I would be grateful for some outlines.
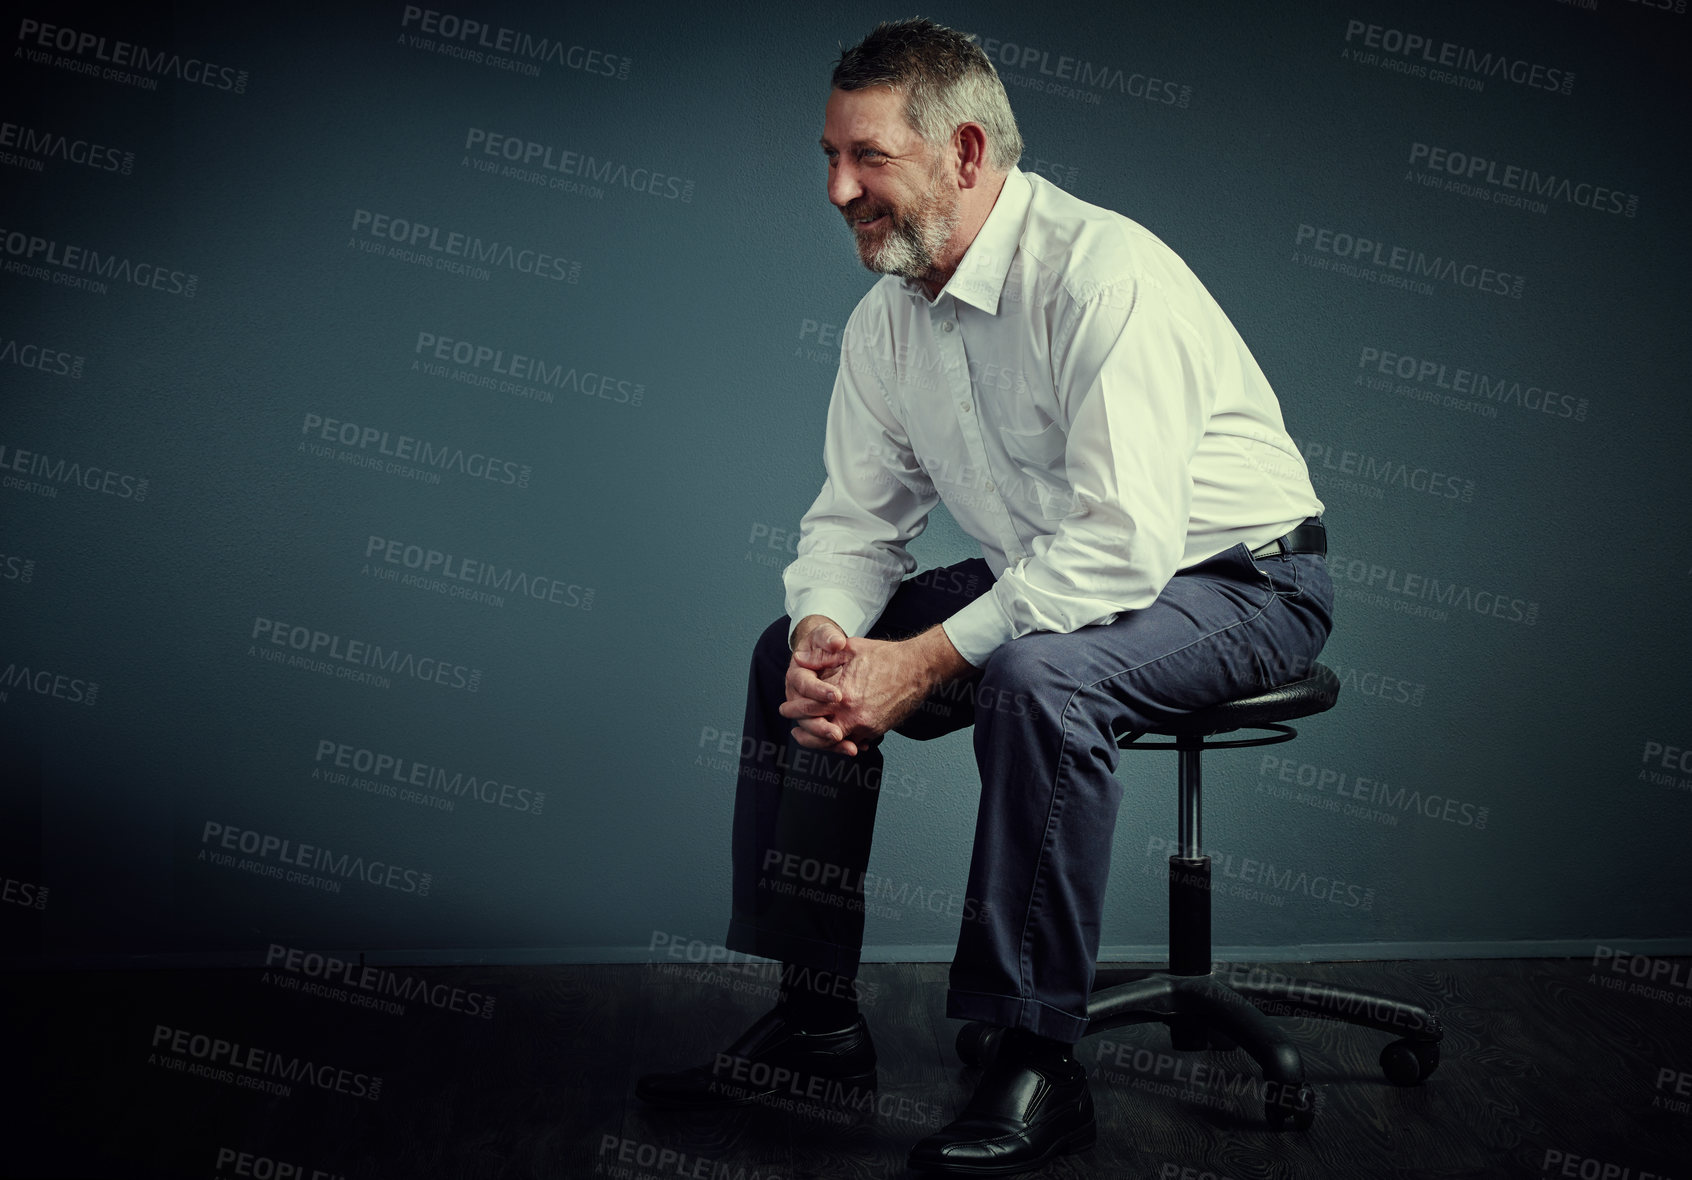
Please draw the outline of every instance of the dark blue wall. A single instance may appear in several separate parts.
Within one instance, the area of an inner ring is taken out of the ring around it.
[[[833,57],[891,11],[867,6],[510,4],[463,9],[34,5],[8,28],[0,138],[0,767],[0,946],[13,964],[243,960],[277,944],[422,960],[639,959],[656,940],[720,940],[726,922],[733,769],[750,641],[783,608],[779,570],[821,477],[820,443],[841,325],[869,282],[824,194],[817,136]],[[1689,487],[1686,13],[1646,3],[1060,3],[945,4],[926,14],[980,34],[1003,73],[1028,146],[1022,166],[1143,223],[1182,253],[1234,319],[1274,384],[1328,508],[1341,615],[1327,654],[1347,684],[1340,705],[1289,746],[1212,759],[1207,837],[1229,868],[1217,904],[1220,943],[1380,956],[1689,946],[1683,847],[1692,809]],[[875,956],[949,957],[978,791],[966,733],[924,745],[891,741],[867,939]],[[1171,766],[1132,755],[1104,942],[1119,951],[1163,942],[1161,840],[1172,825]],[[976,552],[942,511],[917,550],[927,564]]]

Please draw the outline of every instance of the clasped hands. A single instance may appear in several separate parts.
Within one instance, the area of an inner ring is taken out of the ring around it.
[[[899,725],[942,682],[972,672],[939,625],[907,640],[890,641],[848,637],[839,625],[822,615],[804,617],[794,632],[794,648],[785,679],[786,699],[777,711],[797,723],[791,733],[801,747],[855,755],[878,742],[885,733]]]

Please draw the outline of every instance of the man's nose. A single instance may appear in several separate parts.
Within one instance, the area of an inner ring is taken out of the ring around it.
[[[839,162],[830,170],[827,189],[830,202],[838,208],[844,208],[864,192],[856,176],[854,169],[844,162]]]

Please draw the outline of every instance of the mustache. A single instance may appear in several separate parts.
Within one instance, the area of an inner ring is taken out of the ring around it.
[[[844,219],[849,223],[864,218],[872,218],[885,214],[891,214],[892,210],[888,207],[873,204],[860,199],[851,203],[841,210]]]

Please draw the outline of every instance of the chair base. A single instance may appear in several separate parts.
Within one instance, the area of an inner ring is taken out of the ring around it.
[[[1312,1125],[1316,1095],[1305,1079],[1301,1055],[1274,1017],[1316,1017],[1397,1034],[1382,1050],[1379,1060],[1386,1080],[1401,1087],[1419,1084],[1437,1068],[1443,1031],[1436,1015],[1425,1009],[1370,992],[1288,977],[1268,969],[1236,965],[1200,974],[1177,974],[1166,971],[1111,973],[1119,981],[1092,991],[1088,1004],[1087,1036],[1132,1024],[1158,1022],[1169,1026],[1172,1048],[1178,1051],[1242,1048],[1256,1062],[1263,1080],[1264,1117],[1273,1129],[1288,1121],[1300,1131]],[[966,1064],[982,1064],[996,1051],[1001,1030],[977,1022],[961,1030],[956,1046]]]

